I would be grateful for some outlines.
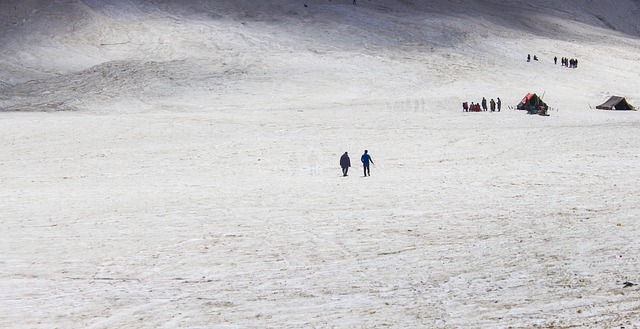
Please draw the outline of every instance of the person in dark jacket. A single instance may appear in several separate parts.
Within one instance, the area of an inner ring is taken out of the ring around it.
[[[483,96],[482,103],[481,101],[483,111],[487,111],[487,102],[485,98]]]
[[[340,165],[342,169],[343,177],[347,176],[348,170],[351,165],[349,155],[348,157],[348,152],[346,152],[341,156],[340,161]]]
[[[368,153],[368,150],[365,150],[363,155],[361,157],[361,161],[363,164],[364,174],[365,178],[366,176],[370,176],[370,167],[369,165],[374,163],[372,159]]]
[[[498,96],[496,104],[497,106],[497,111],[500,112],[501,108],[501,101],[499,97]]]

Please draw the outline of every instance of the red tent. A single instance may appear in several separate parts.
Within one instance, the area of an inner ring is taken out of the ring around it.
[[[534,114],[538,113],[539,114],[546,115],[547,104],[540,99],[535,93],[528,93],[517,106],[517,110],[526,110],[529,114]]]

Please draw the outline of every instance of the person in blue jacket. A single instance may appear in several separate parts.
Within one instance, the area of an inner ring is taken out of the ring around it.
[[[375,164],[374,163],[370,155],[368,154],[368,150],[365,150],[363,155],[361,157],[361,161],[363,164],[364,172],[364,176],[370,176],[370,163],[373,164]]]

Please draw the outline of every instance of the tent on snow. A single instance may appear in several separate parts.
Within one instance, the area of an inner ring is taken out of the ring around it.
[[[635,110],[635,108],[628,103],[624,97],[615,96],[611,96],[606,102],[600,105],[596,106],[596,109],[613,110]]]
[[[530,114],[534,114],[547,115],[547,111],[548,107],[546,103],[542,101],[542,99],[534,93],[528,93],[516,107],[519,110],[526,110]]]

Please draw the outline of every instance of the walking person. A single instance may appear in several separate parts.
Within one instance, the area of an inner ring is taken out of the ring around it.
[[[346,152],[341,156],[340,161],[340,165],[342,169],[343,177],[345,177],[347,176],[348,170],[351,165],[349,155],[348,157],[348,152]]]
[[[490,108],[491,112],[495,112],[496,108],[496,103],[494,99],[491,99],[490,102]]]
[[[485,98],[483,97],[482,101],[481,104],[482,102],[482,107],[483,111],[487,111],[487,102]]]
[[[501,101],[499,97],[497,99],[496,105],[497,103],[497,111],[500,112],[501,108]]]
[[[363,164],[364,174],[365,178],[366,176],[370,176],[370,163],[373,164],[375,164],[374,163],[371,157],[368,153],[368,150],[365,150],[363,155],[361,157],[361,161]]]

